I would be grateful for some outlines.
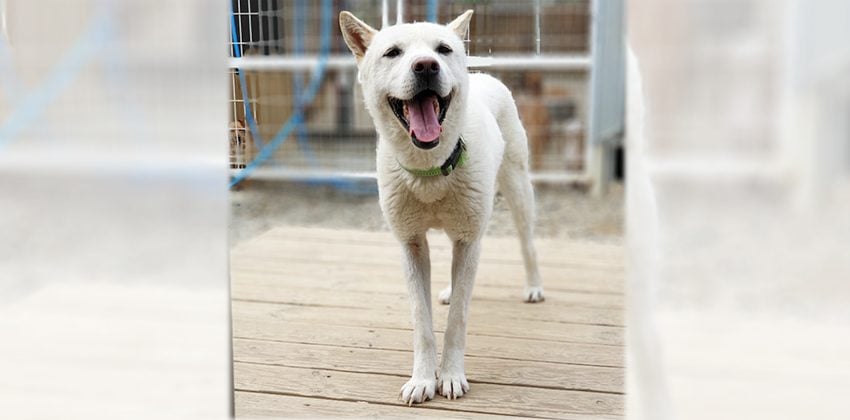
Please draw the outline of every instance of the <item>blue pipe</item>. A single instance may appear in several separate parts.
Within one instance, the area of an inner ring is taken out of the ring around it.
[[[436,24],[437,18],[438,4],[438,0],[428,0],[427,5],[427,15],[426,20],[430,22],[435,22]]]

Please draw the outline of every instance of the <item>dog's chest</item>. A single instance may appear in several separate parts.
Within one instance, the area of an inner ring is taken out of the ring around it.
[[[485,227],[491,211],[493,196],[487,197],[486,189],[470,184],[470,180],[452,174],[449,178],[425,179],[411,179],[395,178],[386,182],[382,182],[380,188],[382,209],[394,231],[402,237],[412,237],[431,228],[444,229],[453,236],[462,237],[474,237]]]

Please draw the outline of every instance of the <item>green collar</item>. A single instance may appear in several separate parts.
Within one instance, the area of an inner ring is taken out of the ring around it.
[[[399,162],[399,166],[406,171],[411,174],[418,177],[431,177],[440,175],[447,176],[455,169],[463,166],[466,162],[468,157],[465,144],[461,136],[459,138],[455,148],[443,165],[426,169],[407,168]]]

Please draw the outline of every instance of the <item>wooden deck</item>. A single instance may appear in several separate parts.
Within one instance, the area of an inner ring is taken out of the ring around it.
[[[400,248],[389,233],[288,228],[275,229],[235,248],[231,256],[235,400],[237,416],[407,417],[420,416],[461,418],[505,416],[578,419],[593,418],[622,418],[624,397],[623,254],[620,246],[541,239],[537,243],[547,300],[541,304],[523,304],[520,298],[524,279],[518,244],[515,238],[485,238],[471,309],[465,370],[472,389],[462,399],[450,401],[440,396],[423,404],[407,408],[397,396],[412,367],[412,331],[405,284],[401,273]],[[436,231],[430,236],[434,296],[449,281],[451,244]],[[434,324],[440,348],[448,308],[435,302]]]

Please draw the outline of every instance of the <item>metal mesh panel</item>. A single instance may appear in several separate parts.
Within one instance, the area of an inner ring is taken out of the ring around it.
[[[434,15],[429,1],[333,1],[330,26],[329,64],[315,98],[306,107],[304,122],[298,125],[264,165],[264,169],[284,169],[288,171],[371,172],[375,170],[374,154],[376,135],[371,119],[364,107],[362,95],[356,79],[356,67],[338,29],[337,17],[340,10],[348,10],[376,28],[380,28],[384,17],[393,25],[401,14],[403,22],[425,21],[430,14],[444,24],[471,7],[475,11],[468,41],[470,56],[493,57],[488,67],[471,69],[488,72],[503,80],[513,92],[529,137],[534,172],[570,173],[585,170],[584,147],[587,118],[587,65],[548,66],[537,71],[528,71],[522,63],[533,58],[563,58],[585,60],[589,52],[589,1],[531,1],[513,2],[491,1],[440,1]],[[321,42],[322,15],[321,2],[257,0],[232,0],[236,43],[231,41],[230,56],[241,54],[246,60],[257,59],[272,63],[261,70],[245,70],[241,81],[236,70],[231,70],[231,166],[239,169],[256,156],[263,142],[268,142],[292,116],[297,102],[310,82],[322,51]],[[253,138],[245,106],[250,106],[260,139]],[[243,97],[243,90],[249,97],[247,104]]]

